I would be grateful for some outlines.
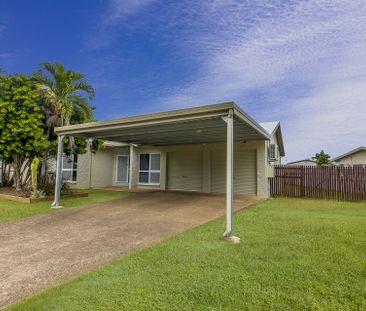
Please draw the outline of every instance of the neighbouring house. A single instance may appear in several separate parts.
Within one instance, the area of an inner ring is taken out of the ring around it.
[[[334,164],[344,166],[366,166],[366,148],[365,146],[361,146],[359,147],[354,149],[346,153],[332,159],[331,160]]]
[[[267,132],[270,136],[268,155],[268,159],[271,164],[274,165],[281,165],[281,160],[284,155],[285,155],[284,148],[284,144],[281,130],[280,123],[279,121],[275,121],[271,122],[265,122],[259,123]]]
[[[316,161],[308,158],[309,159],[306,159],[295,161],[290,162],[286,163],[286,166],[317,166],[317,165]]]
[[[136,188],[150,188],[163,190],[194,191],[208,193],[225,193],[227,176],[230,170],[227,162],[228,144],[233,143],[233,182],[232,189],[235,194],[245,194],[269,197],[268,178],[273,175],[273,164],[280,164],[285,153],[283,139],[279,122],[258,123],[233,102],[158,113],[56,128],[56,132],[59,136],[70,135],[91,139],[101,139],[105,141],[104,149],[94,153],[89,152],[76,156],[64,156],[62,163],[62,174],[64,179],[69,181],[79,188],[123,187]],[[231,141],[228,123],[228,118],[232,118],[233,136]]]

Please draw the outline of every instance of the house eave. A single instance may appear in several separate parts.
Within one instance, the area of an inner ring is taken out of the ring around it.
[[[98,138],[112,141],[116,139],[121,142],[130,143],[150,143],[154,145],[168,145],[180,143],[184,144],[192,140],[192,143],[211,142],[225,141],[225,125],[222,117],[227,116],[232,109],[236,125],[236,131],[237,137],[245,140],[266,139],[270,139],[270,135],[253,119],[241,109],[233,102],[228,103],[218,104],[145,115],[106,121],[102,121],[56,128],[55,131],[57,135],[69,135],[87,138]]]

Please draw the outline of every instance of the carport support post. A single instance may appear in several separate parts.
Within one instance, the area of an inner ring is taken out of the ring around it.
[[[133,149],[134,147],[132,143],[130,144],[130,148],[129,165],[129,189],[132,189],[132,185],[133,171],[133,157],[134,151]]]
[[[233,233],[233,112],[234,111],[230,110],[227,119],[226,117],[227,129],[227,140],[226,173],[226,219],[227,217],[226,226],[226,230],[224,233],[224,237],[230,237]]]
[[[93,157],[93,140],[94,139],[90,138],[88,140],[88,147],[90,154],[89,171],[89,189],[93,188],[92,187],[92,173]]]
[[[55,196],[54,201],[51,206],[53,208],[60,208],[60,196],[61,192],[62,174],[62,164],[63,150],[64,136],[59,136],[58,139],[57,159],[56,168],[56,179],[55,192]]]

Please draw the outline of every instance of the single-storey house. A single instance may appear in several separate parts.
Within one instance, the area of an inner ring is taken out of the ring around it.
[[[289,162],[286,163],[286,166],[317,166],[317,165],[316,161],[309,158],[307,159],[300,160]]]
[[[91,139],[101,139],[105,141],[105,148],[94,154],[90,152],[78,156],[77,164],[71,159],[57,162],[57,170],[63,178],[74,182],[76,187],[85,188],[96,188],[112,186],[118,187],[160,189],[158,190],[192,191],[207,193],[227,193],[227,208],[232,208],[232,194],[243,194],[269,197],[269,177],[273,176],[273,164],[279,164],[285,153],[280,122],[258,123],[233,102],[225,103],[124,118],[55,128],[55,132],[59,135],[59,149],[58,156],[62,155],[63,136],[68,135]],[[58,195],[56,190],[56,204]]]
[[[361,166],[366,166],[366,148],[365,146],[361,146],[359,147],[354,149],[346,153],[331,159],[332,162],[337,165],[348,166],[356,166],[354,165]]]

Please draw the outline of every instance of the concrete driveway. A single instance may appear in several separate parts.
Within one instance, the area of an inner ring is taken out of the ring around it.
[[[0,224],[0,308],[6,306],[48,287],[55,285],[61,281],[94,268],[193,227],[200,225],[225,214],[225,196],[218,196],[188,193],[166,192],[147,192],[116,200],[78,208],[61,210],[47,215],[42,215],[8,223]],[[237,210],[261,201],[258,197],[241,196],[235,199],[235,206]],[[217,232],[218,238],[221,232]]]

